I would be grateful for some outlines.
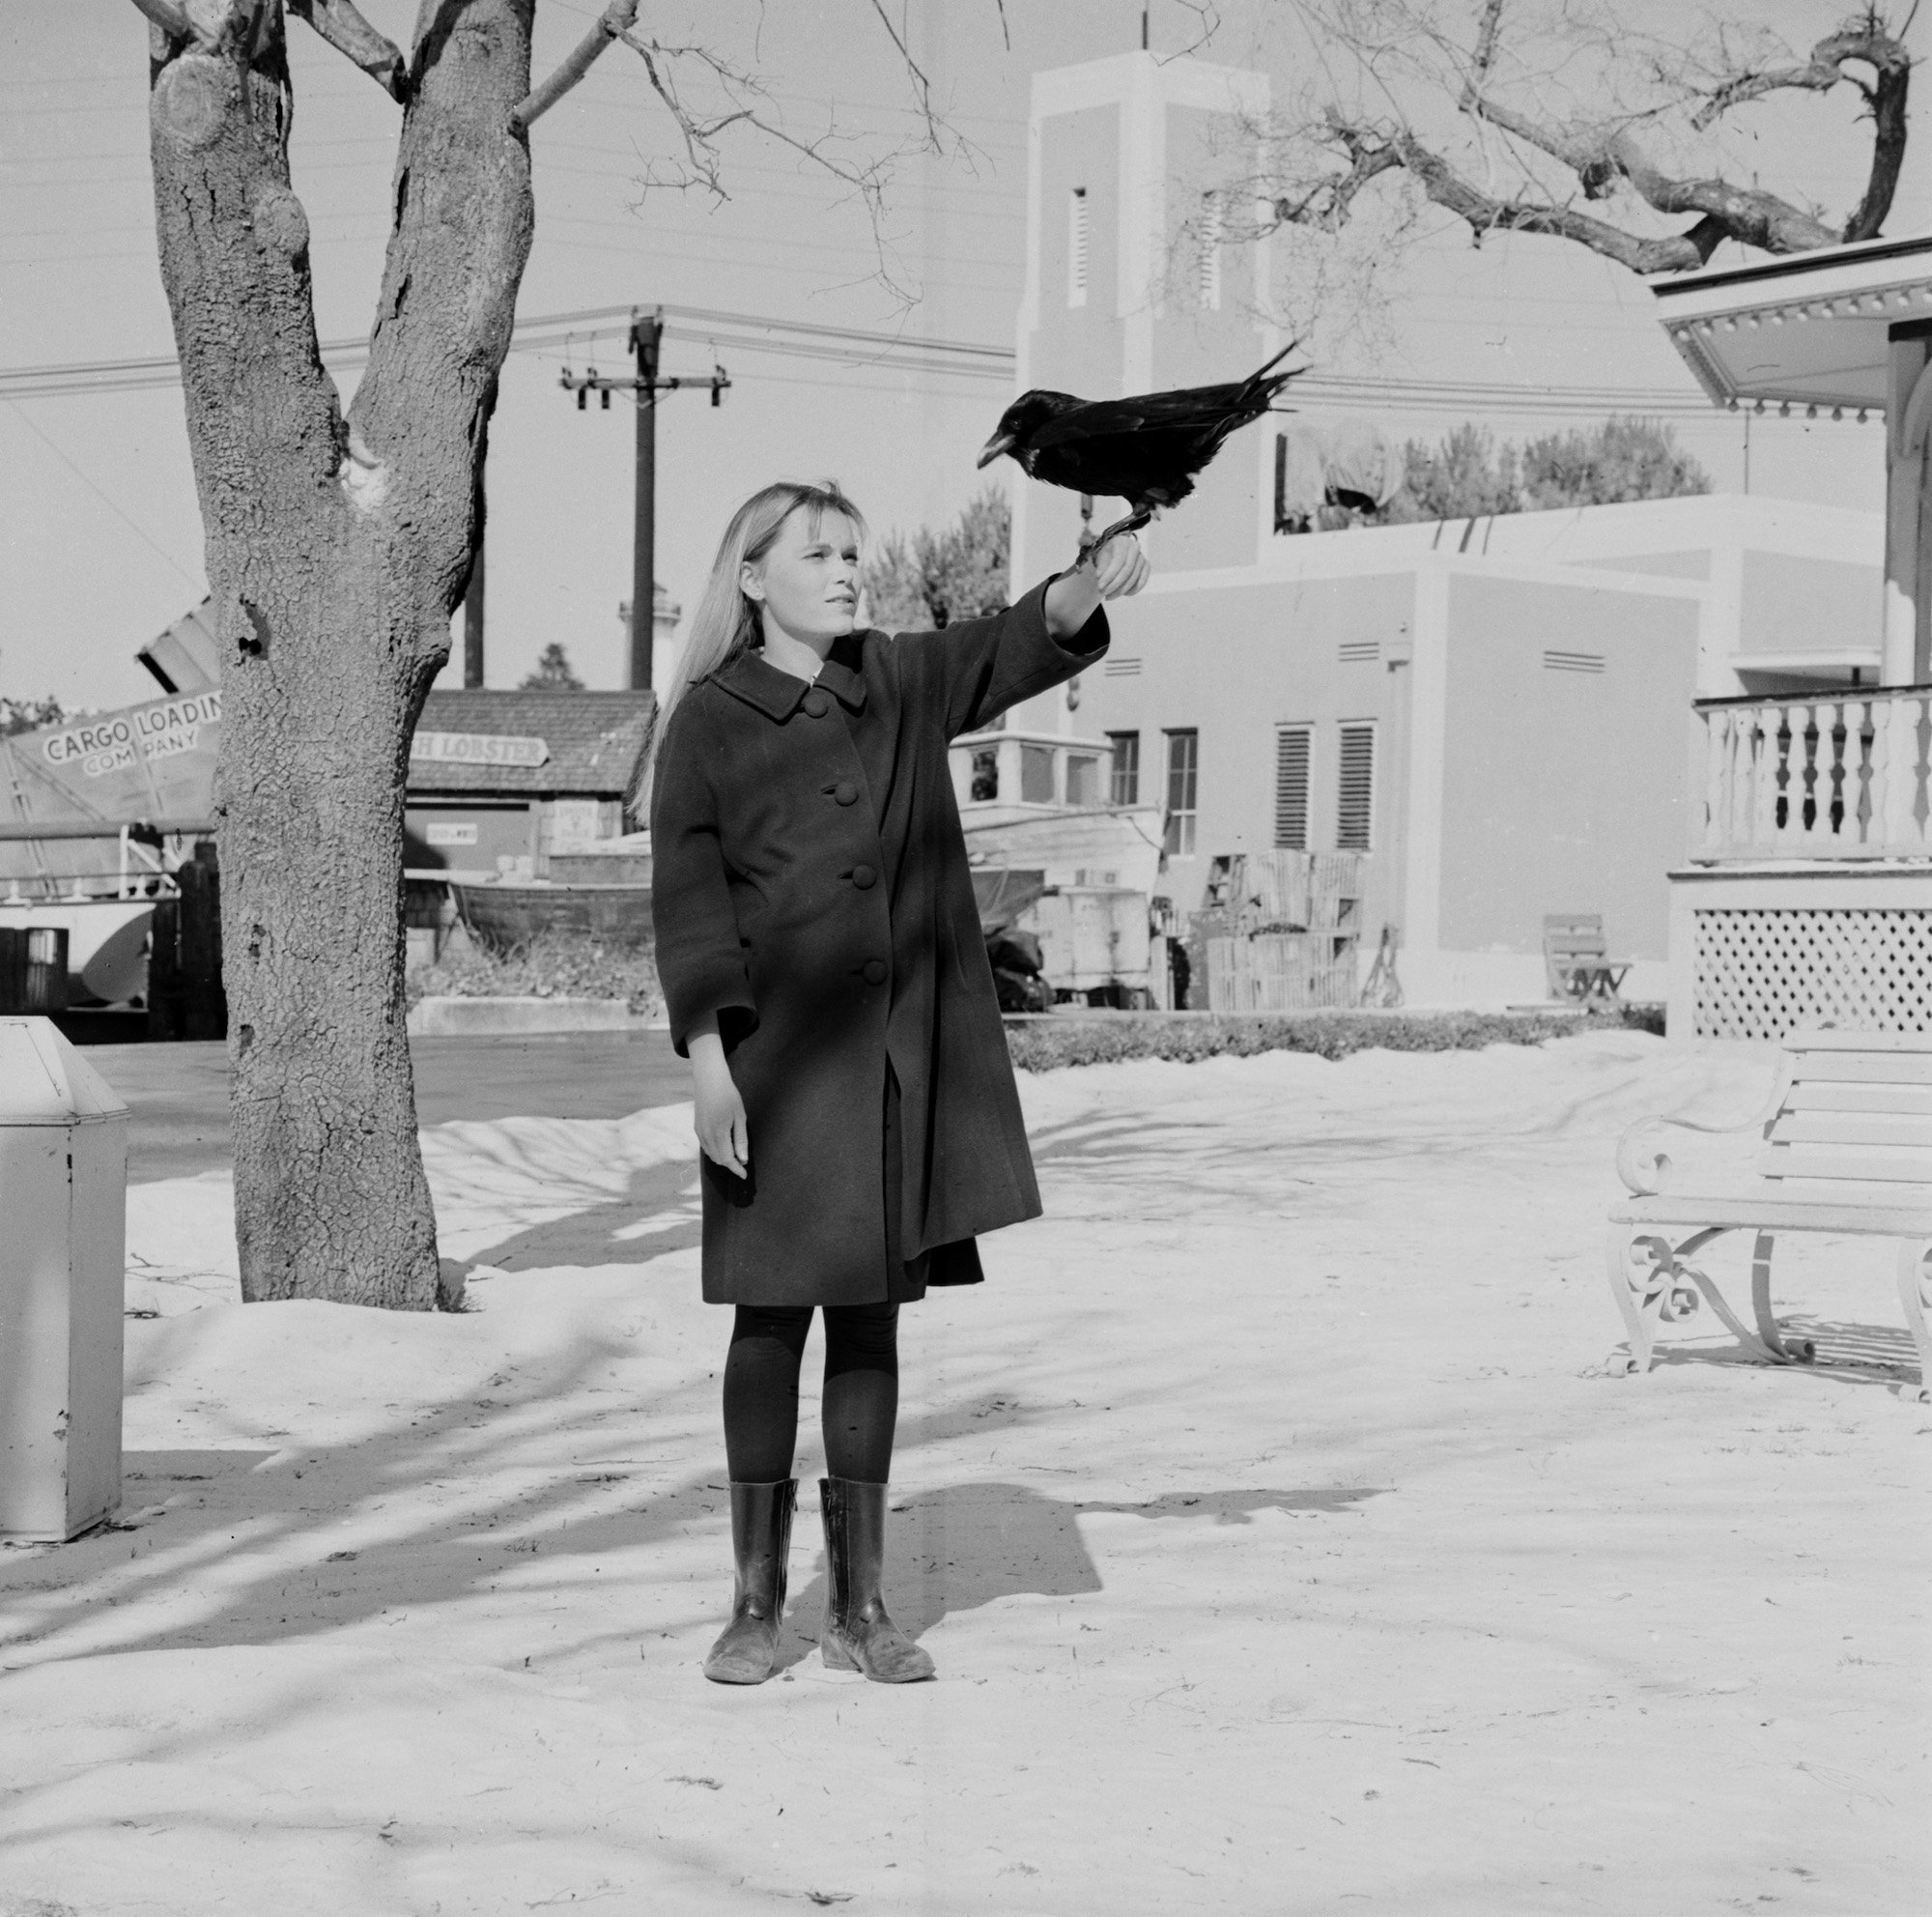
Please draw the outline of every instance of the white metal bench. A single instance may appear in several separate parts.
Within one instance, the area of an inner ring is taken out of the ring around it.
[[[1633,1194],[1610,1213],[1607,1241],[1608,1281],[1630,1335],[1630,1373],[1648,1371],[1660,1324],[1686,1316],[1701,1296],[1747,1350],[1773,1362],[1808,1361],[1812,1345],[1787,1337],[1773,1315],[1769,1289],[1776,1235],[1792,1232],[1888,1237],[1899,1241],[1897,1276],[1904,1317],[1920,1360],[1918,1398],[1932,1397],[1932,1333],[1926,1315],[1932,1304],[1932,1035],[1811,1029],[1786,1039],[1771,1102],[1759,1117],[1733,1129],[1664,1118],[1643,1120],[1623,1134],[1616,1167]],[[1705,1273],[1685,1262],[1721,1233],[1753,1230],[1751,1279],[1755,1333],[1742,1323]],[[1678,1167],[1667,1149],[1672,1130],[1758,1142],[1755,1150],[1739,1150],[1716,1173]]]

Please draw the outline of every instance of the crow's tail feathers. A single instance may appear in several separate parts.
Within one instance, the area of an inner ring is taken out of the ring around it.
[[[1263,394],[1270,401],[1293,378],[1306,371],[1307,367],[1294,367],[1279,374],[1273,370],[1298,350],[1300,343],[1298,337],[1272,358],[1243,384],[1242,399]]]

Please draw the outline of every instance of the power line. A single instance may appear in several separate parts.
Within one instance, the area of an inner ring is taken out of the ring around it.
[[[194,590],[204,590],[202,584],[185,569],[41,428],[12,395],[2,394],[15,415],[71,472]]]

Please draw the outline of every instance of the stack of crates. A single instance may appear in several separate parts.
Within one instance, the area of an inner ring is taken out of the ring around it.
[[[65,928],[0,927],[0,1015],[43,1015],[62,1010],[67,1005],[69,932]]]
[[[1361,854],[1282,851],[1232,857],[1219,900],[1196,920],[1207,960],[1208,1005],[1213,1011],[1278,1012],[1352,1006],[1356,999],[1362,891]]]

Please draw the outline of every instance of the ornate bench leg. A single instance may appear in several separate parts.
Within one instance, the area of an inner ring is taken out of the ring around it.
[[[1751,1277],[1753,1309],[1761,1339],[1769,1355],[1779,1362],[1812,1362],[1815,1359],[1816,1349],[1814,1341],[1802,1339],[1786,1342],[1771,1306],[1771,1272],[1775,1238],[1768,1230],[1756,1233],[1752,1255]]]
[[[1612,1294],[1627,1328],[1630,1351],[1627,1375],[1641,1375],[1649,1370],[1659,1320],[1675,1288],[1676,1259],[1666,1239],[1625,1224],[1611,1223],[1606,1238],[1607,1273]]]
[[[1932,1308],[1932,1245],[1922,1241],[1904,1241],[1899,1247],[1897,1273],[1899,1293],[1904,1315],[1919,1358],[1920,1383],[1916,1394],[1908,1388],[1905,1395],[1923,1401],[1932,1400],[1932,1326],[1928,1326],[1927,1311]]]

